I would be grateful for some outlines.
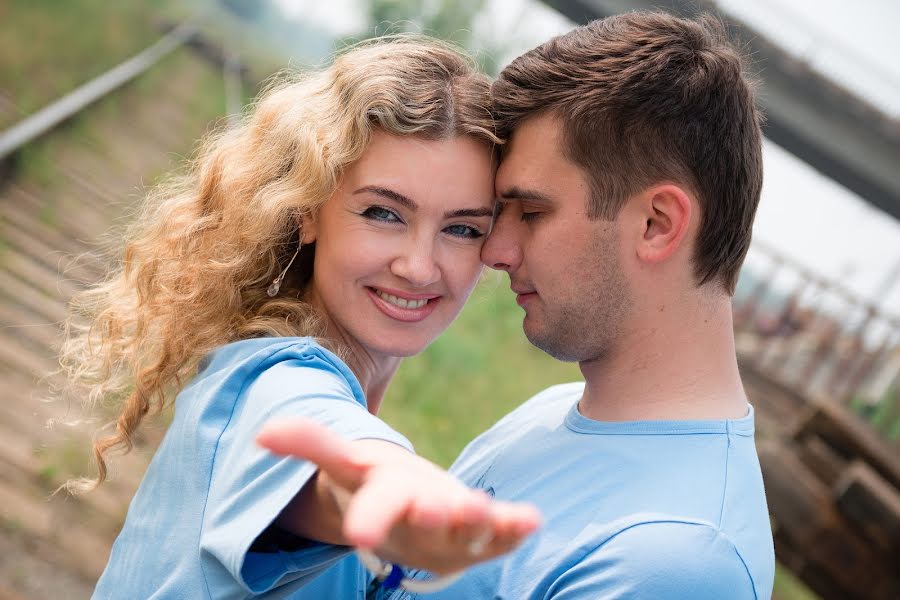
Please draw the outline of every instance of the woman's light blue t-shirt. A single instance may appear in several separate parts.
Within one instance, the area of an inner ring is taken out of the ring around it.
[[[253,440],[263,424],[273,417],[304,416],[322,423],[347,439],[379,438],[410,448],[410,443],[368,412],[363,391],[349,368],[339,358],[309,338],[265,338],[235,342],[219,349],[206,358],[199,374],[177,397],[174,418],[130,506],[123,529],[114,544],[108,564],[95,589],[94,599],[202,598],[239,599],[252,597],[279,598],[288,596],[348,553],[348,548],[297,541],[301,549],[256,551],[250,547],[314,473],[316,468],[306,461],[277,457],[256,446]],[[365,572],[357,567],[339,579],[348,585],[347,594],[334,589],[335,597],[353,597],[365,582]]]

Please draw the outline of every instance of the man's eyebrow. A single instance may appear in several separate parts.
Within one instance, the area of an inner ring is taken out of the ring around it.
[[[418,209],[418,205],[411,199],[391,189],[378,186],[365,186],[354,191],[353,194],[371,193],[394,201],[404,206],[413,212]]]
[[[402,194],[393,190],[379,186],[365,186],[354,191],[353,194],[371,193],[394,201],[402,205],[412,211],[416,211],[419,207],[413,200]],[[488,217],[492,216],[494,211],[493,207],[481,207],[477,208],[467,208],[450,211],[444,213],[444,219],[464,217]]]
[[[552,203],[552,198],[545,194],[536,190],[516,187],[518,186],[514,186],[500,192],[498,195],[498,201],[519,200],[525,200]]]
[[[464,209],[460,209],[444,213],[444,218],[473,217],[491,217],[494,213],[494,209],[492,205],[491,207]]]

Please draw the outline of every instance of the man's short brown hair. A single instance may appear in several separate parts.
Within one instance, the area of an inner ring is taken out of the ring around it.
[[[636,12],[597,20],[549,41],[519,57],[503,70],[492,88],[500,135],[507,136],[522,122],[538,114],[551,113],[562,120],[563,153],[585,171],[592,191],[587,212],[591,218],[614,219],[627,198],[656,182],[673,181],[688,188],[698,199],[701,221],[693,260],[698,282],[720,281],[731,294],[750,242],[752,225],[762,185],[761,120],[740,54],[729,44],[722,23],[708,15],[692,21],[661,13]]]

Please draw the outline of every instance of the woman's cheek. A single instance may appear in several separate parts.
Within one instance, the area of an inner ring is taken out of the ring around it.
[[[453,291],[459,293],[461,292],[467,296],[473,289],[479,280],[484,266],[480,257],[481,243],[473,244],[463,252],[458,253],[455,258],[451,272],[454,284],[458,289]]]

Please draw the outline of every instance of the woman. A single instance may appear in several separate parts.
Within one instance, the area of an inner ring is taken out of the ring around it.
[[[296,556],[320,555],[323,568],[344,553],[311,539],[379,545],[380,537],[338,537],[303,508],[316,506],[313,465],[275,457],[254,446],[256,431],[270,417],[302,416],[328,426],[376,454],[386,453],[421,471],[425,490],[421,503],[409,502],[396,519],[428,520],[449,507],[452,519],[437,517],[450,545],[470,542],[484,527],[516,521],[501,506],[488,509],[486,501],[402,449],[410,444],[374,417],[402,357],[419,353],[455,318],[480,275],[480,247],[491,223],[495,143],[487,82],[459,52],[433,41],[401,38],[362,45],[343,54],[325,71],[280,82],[264,93],[243,125],[206,142],[187,175],[155,191],[127,236],[121,268],[80,298],[75,308],[88,319],[84,328],[72,321],[61,359],[73,383],[87,385],[91,402],[123,400],[114,434],[95,443],[99,479],[74,483],[81,490],[104,481],[108,450],[129,447],[144,416],[161,409],[176,392],[174,419],[143,480],[94,595],[99,598],[284,597],[318,572],[300,572],[292,565]],[[526,517],[512,533],[468,562],[507,550],[533,527]]]

